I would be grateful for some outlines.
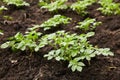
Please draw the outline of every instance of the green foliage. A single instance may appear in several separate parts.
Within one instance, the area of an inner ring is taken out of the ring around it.
[[[66,32],[66,33],[63,31],[58,31],[58,32],[44,36],[44,39],[46,42],[47,43],[53,47],[54,49],[49,52],[48,54],[44,55],[45,58],[46,56],[48,60],[54,59],[58,61],[65,60],[63,61],[68,61],[69,63],[68,67],[71,67],[72,71],[82,71],[83,66],[85,66],[85,63],[84,65],[83,60],[87,60],[90,61],[92,57],[95,57],[97,55],[101,55],[101,54],[105,56],[111,55],[112,57],[113,53],[109,51],[111,50],[108,48],[99,48],[99,49],[94,47],[90,44],[89,43],[87,40],[87,38],[88,38],[94,35],[94,32],[90,32],[86,34],[76,35],[78,34],[71,34]]]
[[[6,42],[1,45],[1,48],[4,48],[11,47],[13,51],[20,50],[25,51],[26,50],[30,50],[31,52],[34,51],[34,50],[37,46],[36,40],[38,39],[41,34],[42,33],[37,32],[34,30],[30,31],[26,32],[26,33],[24,36],[23,34],[18,32],[17,34],[9,39],[10,40]]]
[[[0,35],[3,35],[3,33],[1,29],[0,31]]]
[[[8,9],[4,6],[1,6],[0,9],[0,14],[1,14],[3,10],[7,10]]]
[[[44,30],[48,30],[52,28],[53,27],[55,27],[59,25],[60,24],[68,24],[71,19],[71,18],[66,17],[61,15],[55,15],[55,16],[46,21],[39,26],[44,28]]]
[[[55,16],[46,21],[40,25],[35,25],[31,28],[29,28],[27,32],[24,34],[23,34],[19,32],[14,36],[10,38],[9,39],[9,40],[1,45],[1,48],[6,48],[10,47],[13,51],[19,50],[23,51],[28,50],[32,51],[30,52],[36,51],[36,52],[40,50],[40,48],[44,47],[47,45],[51,46],[52,48],[52,50],[48,52],[50,53],[44,55],[45,58],[46,56],[48,60],[54,59],[58,61],[67,61],[69,62],[68,67],[72,69],[72,71],[80,71],[80,73],[85,65],[86,64],[82,61],[87,60],[88,62],[92,59],[91,58],[98,56],[96,55],[113,56],[113,54],[110,50],[109,48],[99,48],[95,47],[89,43],[88,38],[94,35],[94,32],[90,32],[86,34],[82,34],[78,35],[74,33],[75,34],[70,34],[69,32],[61,31],[59,31],[55,33],[43,35],[39,32],[37,32],[37,29],[41,27],[45,29],[43,30],[48,30],[52,28],[52,27],[56,27],[61,24],[68,24],[70,21],[72,19],[61,15],[55,15]],[[39,3],[39,5],[43,7],[40,8],[46,8],[50,11],[57,11],[61,9],[67,9],[67,5],[65,5],[65,2],[69,1],[67,0],[54,0],[56,1],[50,0],[40,0]],[[84,10],[89,6],[95,2],[97,1],[95,0],[78,0],[77,2],[71,5],[71,9],[72,9],[83,16],[88,13]],[[97,20],[88,18],[83,21],[84,22],[79,22],[77,27],[86,31],[93,30],[100,24],[101,24],[101,22],[97,22],[95,21]],[[12,5],[16,5],[17,7],[22,6],[29,6],[29,4],[22,0],[2,0],[9,5],[12,4]],[[119,12],[120,11],[116,12],[117,10],[112,8],[114,7],[112,6],[117,6],[118,9],[118,5],[110,4],[111,3],[106,1],[110,1],[110,0],[104,0],[107,2],[106,3],[102,3],[99,1],[100,4],[108,5],[109,3],[112,7],[108,10],[115,11],[114,15],[115,14],[118,14]],[[1,6],[0,11],[5,10],[5,8]],[[105,14],[109,14],[112,12],[107,12],[105,11]],[[6,18],[8,18],[8,16],[3,16]],[[102,9],[100,8],[98,9],[102,11]],[[0,34],[4,34],[1,32],[0,30]],[[107,10],[106,8],[104,9]],[[109,6],[105,6],[107,7]],[[112,2],[112,0],[111,1]]]
[[[113,0],[100,0],[99,3],[100,3],[102,7],[98,8],[98,10],[100,10],[103,14],[108,15],[113,15],[111,14],[117,15],[115,14],[120,14],[120,3],[114,3]]]
[[[36,52],[40,50],[39,49],[47,45],[51,45],[49,46],[53,47],[53,51],[52,49],[48,54],[43,55],[49,59],[47,60],[54,59],[58,61],[64,60],[69,62],[68,67],[69,67],[73,70],[71,71],[82,71],[82,70],[85,65],[83,62],[83,60],[85,60],[89,61],[94,57],[97,55],[101,55],[101,54],[105,56],[111,55],[112,57],[113,53],[109,51],[111,50],[108,48],[97,48],[92,46],[86,39],[94,35],[94,32],[90,32],[86,34],[76,35],[78,34],[71,34],[64,31],[59,31],[55,33],[50,34],[40,37],[41,35],[41,33],[35,31],[36,28],[30,28],[28,32],[27,31],[25,35],[21,34],[23,33],[18,33],[13,37],[10,38],[9,41],[6,42],[1,45],[1,48],[4,48],[11,47],[13,51],[20,50],[24,51],[26,50],[30,50],[31,52],[36,51]],[[37,25],[36,27],[38,27]]]
[[[41,0],[39,2],[39,4],[41,7],[42,8],[48,9],[50,11],[57,12],[59,10],[67,9],[68,8],[66,4],[64,3],[68,1],[66,0],[54,0],[54,2],[51,0],[51,3],[50,0],[48,4],[48,0],[47,1]]]
[[[2,17],[6,20],[11,20],[9,21],[13,20],[13,17],[6,15],[5,15]]]
[[[87,14],[88,13],[84,10],[88,9],[86,8],[96,2],[96,0],[84,0],[80,1],[78,0],[78,1],[72,4],[70,8],[74,11],[75,11],[79,14],[83,16]]]
[[[8,4],[6,5],[14,5],[18,7],[23,6],[29,6],[29,3],[28,3],[23,0],[4,0],[2,1]]]
[[[101,22],[97,22],[95,21],[97,20],[88,18],[86,19],[82,22],[79,22],[77,26],[75,27],[81,29],[85,31],[89,31],[88,30],[90,31],[95,29],[96,27],[97,26],[101,24]]]

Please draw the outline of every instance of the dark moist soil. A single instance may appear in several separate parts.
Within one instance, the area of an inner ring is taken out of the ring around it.
[[[90,43],[96,46],[98,46],[104,48],[108,47],[109,48],[115,53],[115,57],[107,57],[99,56],[91,60],[91,65],[85,64],[87,65],[83,70],[82,72],[73,72],[69,69],[67,67],[67,62],[58,62],[53,60],[49,61],[48,61],[42,56],[50,50],[50,47],[46,47],[40,50],[40,52],[36,53],[30,57],[28,51],[26,52],[20,52],[22,51],[17,52],[13,52],[9,49],[3,49],[5,50],[0,49],[0,80],[120,80],[120,15],[114,16],[106,16],[102,15],[99,11],[95,10],[100,6],[98,4],[94,4],[88,8],[89,14],[84,17],[80,16],[76,13],[71,10],[59,11],[60,14],[73,18],[70,24],[66,25],[61,25],[57,28],[44,32],[42,28],[39,30],[45,34],[48,33],[52,33],[59,30],[64,30],[68,31],[72,33],[76,33],[80,34],[82,31],[79,30],[74,27],[77,23],[77,22],[82,21],[86,18],[88,17],[97,19],[97,21],[102,21],[103,24],[99,26],[95,29],[95,33],[96,33],[94,37],[90,38]],[[0,44],[4,43],[9,37],[14,35],[18,32],[20,32],[24,33],[28,27],[30,27],[34,24],[40,24],[48,19],[54,15],[55,14],[45,11],[47,10],[42,10],[37,6],[38,0],[26,0],[32,5],[29,7],[16,8],[13,6],[8,6],[9,10],[4,12],[3,15],[0,15],[0,29],[4,31],[4,35],[0,37]],[[7,20],[2,17],[4,15],[8,15],[14,18],[12,19],[14,20]],[[120,1],[116,0],[116,3]],[[72,0],[69,2],[71,3],[73,1]]]

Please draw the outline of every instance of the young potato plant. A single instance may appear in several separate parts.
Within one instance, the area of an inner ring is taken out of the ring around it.
[[[5,6],[1,6],[0,9],[0,14],[2,14],[2,11],[7,10],[8,10]]]
[[[31,51],[31,53],[36,50],[35,49],[37,46],[37,42],[36,42],[38,39],[40,35],[41,37],[41,33],[39,32],[34,31],[36,30],[32,30],[25,33],[27,34],[23,35],[23,34],[19,32],[14,36],[8,39],[10,40],[6,42],[1,45],[1,48],[4,48],[11,47],[13,51],[20,50],[22,51],[29,50]]]
[[[55,15],[55,16],[46,21],[39,26],[44,28],[44,30],[48,30],[52,28],[52,27],[56,27],[61,24],[68,24],[71,19],[71,18],[66,17],[61,15]]]
[[[42,0],[40,0],[39,3],[39,4],[41,7],[42,8],[48,9],[48,11],[54,12],[58,12],[58,10],[68,9],[66,8],[68,8],[66,4],[65,3],[69,0],[50,0],[48,4],[48,1]],[[51,2],[50,3],[50,1],[51,1]]]
[[[100,0],[98,3],[102,6],[96,10],[100,10],[103,14],[107,15],[111,15],[114,14],[115,15],[120,14],[120,3],[114,3],[113,0]]]
[[[101,22],[96,22],[96,20],[95,19],[87,18],[82,22],[79,22],[77,26],[75,27],[81,29],[85,31],[90,31],[95,29],[96,27],[97,26],[101,24]]]
[[[96,0],[81,0],[83,1],[78,0],[78,1],[72,4],[70,8],[74,11],[75,11],[79,14],[83,16],[87,14],[88,13],[84,10],[88,9],[86,8],[96,2]]]
[[[29,6],[29,3],[28,3],[23,0],[3,0],[3,2],[4,2],[8,5],[14,5],[18,7],[25,6]]]
[[[39,29],[39,25],[33,25],[33,27],[32,28],[28,28],[28,30],[23,36],[23,34],[19,32],[14,36],[9,38],[9,40],[1,45],[2,50],[3,49],[6,48],[10,48],[14,51],[19,51],[17,50],[25,51],[30,50],[31,51],[30,55],[32,55],[33,52],[38,52],[40,48],[44,47],[44,46],[48,45],[47,40],[47,39],[41,37],[42,35],[42,33],[38,32],[37,31],[38,27]]]
[[[59,31],[57,32],[52,34],[46,35],[43,37],[43,40],[45,40],[45,42],[52,46],[54,49],[49,52],[49,53],[44,55],[45,58],[46,56],[48,60],[54,59],[58,61],[64,60],[62,61],[67,61],[69,62],[68,67],[69,67],[73,70],[71,71],[80,71],[80,73],[85,65],[83,61],[84,60],[90,61],[91,59],[92,58],[96,56],[97,55],[102,55],[106,56],[111,55],[112,57],[113,53],[110,50],[109,48],[99,48],[93,47],[90,43],[89,45],[89,41],[87,41],[87,37],[88,38],[94,35],[94,32],[90,32],[86,34],[81,34],[79,35],[75,34],[71,34],[67,32],[63,31]]]

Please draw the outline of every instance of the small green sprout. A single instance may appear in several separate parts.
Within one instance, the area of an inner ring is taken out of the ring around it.
[[[103,14],[107,15],[111,15],[114,14],[115,15],[120,14],[120,3],[114,3],[113,0],[100,0],[98,3],[102,6],[96,10],[100,10]]]
[[[95,29],[96,27],[97,26],[101,24],[101,22],[97,22],[95,21],[97,20],[88,18],[86,19],[82,22],[79,22],[77,26],[75,27],[81,29],[85,31],[89,31],[88,30],[90,31]]]
[[[70,8],[74,11],[75,11],[79,14],[83,16],[87,14],[88,13],[84,10],[88,9],[86,8],[96,2],[96,0],[84,0],[80,1],[78,0],[78,1],[72,4]]]
[[[40,0],[39,3],[39,4],[41,7],[42,8],[48,9],[49,11],[54,12],[58,12],[58,10],[61,10],[69,8],[68,7],[65,3],[66,2],[69,0],[55,0],[54,2],[51,0],[51,2],[50,3],[46,3],[49,1],[46,2],[42,0]]]
[[[48,30],[52,28],[52,27],[56,27],[61,24],[68,24],[71,19],[71,18],[66,17],[61,15],[55,15],[55,16],[46,21],[39,26],[44,28],[44,30]]]
[[[29,6],[29,3],[28,3],[23,0],[3,0],[3,2],[4,2],[8,5],[14,5],[18,7],[25,6]]]

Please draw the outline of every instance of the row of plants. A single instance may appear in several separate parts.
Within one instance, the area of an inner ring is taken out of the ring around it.
[[[25,6],[29,6],[31,5],[23,0],[4,0],[2,1],[8,5],[14,5],[18,7]]]
[[[90,32],[86,34],[81,34],[79,35],[75,34],[71,34],[68,32],[62,31],[58,31],[54,33],[41,36],[41,33],[33,30],[34,31],[27,32],[24,36],[23,34],[18,32],[15,36],[12,37],[6,42],[1,45],[1,48],[5,48],[12,47],[10,48],[14,51],[20,51],[18,50],[24,51],[29,50],[32,52],[29,54],[34,54],[32,53],[37,52],[42,48],[49,45],[49,46],[53,47],[53,50],[49,51],[49,53],[44,55],[45,58],[46,56],[48,60],[54,59],[58,61],[67,61],[69,62],[68,67],[71,67],[72,71],[78,70],[76,71],[82,71],[83,66],[85,66],[84,62],[82,61],[87,60],[89,63],[91,59],[92,58],[98,55],[100,55],[109,56],[107,55],[113,56],[113,54],[110,50],[109,48],[98,48],[91,45],[87,39],[88,38],[94,35],[94,32]]]
[[[119,14],[120,14],[120,3],[116,3],[112,1],[114,0],[98,0],[100,1],[94,0],[79,0],[76,2],[70,5],[66,4],[68,0],[55,0],[54,2],[52,1],[44,0],[40,0],[39,3],[39,4],[41,7],[42,8],[48,9],[48,11],[54,12],[58,12],[58,10],[61,10],[69,8],[73,10],[74,11],[75,11],[79,14],[83,16],[87,14],[88,12],[86,10],[88,7],[94,3],[98,3],[97,2],[102,6],[96,10],[100,10],[103,14],[108,15],[116,14],[114,15]]]
[[[72,10],[77,12],[79,14],[83,16],[87,14],[88,12],[86,10],[88,7],[94,3],[97,3],[101,5],[102,6],[97,9],[97,10],[101,11],[104,15],[120,14],[120,3],[116,3],[112,1],[114,0],[79,0],[76,2],[72,4],[67,4],[68,2],[68,0],[39,0],[39,4],[38,5],[42,8],[40,9],[44,8],[49,10],[47,11],[54,12],[58,12],[58,10],[68,9],[68,8],[72,9]],[[23,0],[1,0],[8,5],[15,5],[17,7],[25,6],[29,6],[31,5]],[[7,8],[3,6],[0,7],[0,12],[3,10],[7,10]]]
[[[1,48],[10,48],[14,51],[20,51],[18,50],[24,51],[29,50],[32,52],[29,54],[34,54],[32,53],[36,52],[40,51],[40,49],[46,46],[50,46],[53,47],[53,50],[50,50],[47,55],[46,53],[44,56],[45,58],[46,56],[48,60],[54,59],[58,61],[67,61],[69,62],[68,67],[69,67],[73,70],[71,71],[82,71],[83,66],[85,66],[84,62],[82,61],[87,60],[89,63],[91,59],[91,58],[96,57],[94,56],[103,54],[102,55],[106,56],[110,55],[113,56],[113,53],[111,52],[109,48],[99,48],[92,46],[94,45],[89,44],[89,42],[87,39],[95,34],[94,32],[89,32],[86,34],[80,34],[80,35],[73,33],[75,34],[72,34],[68,32],[62,31],[58,31],[54,33],[48,34],[43,34],[36,31],[41,27],[45,28],[43,30],[53,29],[51,28],[53,27],[57,27],[57,25],[62,24],[68,24],[71,19],[71,18],[66,17],[61,15],[56,15],[54,16],[48,20],[44,22],[40,25],[35,25],[31,28],[28,28],[28,29],[24,35],[23,34],[19,32],[14,36],[10,38],[9,39],[9,40],[1,45]],[[86,32],[89,28],[90,31],[94,29],[100,22],[96,22],[95,19],[86,19],[85,21],[81,22],[80,21],[78,26],[82,26],[84,27],[79,27],[80,29],[84,29]]]
[[[88,38],[92,37],[96,33],[92,32],[98,25],[102,24],[102,22],[99,22],[94,19],[88,18],[81,22],[77,22],[79,23],[74,27],[84,31],[86,33],[80,34],[76,34],[74,33],[72,34],[63,30],[59,31],[49,34],[44,34],[38,31],[39,28],[43,28],[44,31],[49,30],[54,28],[52,27],[59,27],[59,25],[65,25],[69,24],[72,19],[68,17],[58,14],[59,15],[55,15],[51,18],[39,25],[33,25],[30,29],[29,27],[25,33],[26,34],[23,34],[19,32],[15,35],[14,36],[9,38],[6,42],[1,45],[2,50],[3,49],[6,48],[10,48],[14,51],[27,51],[29,50],[31,52],[30,55],[36,52],[39,52],[43,47],[50,46],[52,47],[52,51],[51,49],[48,53],[43,56],[45,57],[49,60],[54,59],[58,61],[68,61],[68,67],[71,68],[72,71],[80,71],[80,73],[85,65],[84,61],[86,60],[90,63],[91,58],[98,56],[96,55],[113,56],[113,54],[110,50],[109,48],[100,48],[96,47],[89,43]],[[111,6],[106,6],[106,7],[103,9],[104,6],[101,4],[105,4],[105,1],[110,1],[108,0],[98,0],[100,1],[92,0],[78,0],[77,2],[68,5],[66,4],[68,0],[54,0],[56,1],[50,0],[40,0],[39,3],[39,4],[41,7],[42,8],[48,9],[48,11],[53,12],[58,12],[58,10],[61,10],[70,8],[75,11],[79,14],[83,16],[87,14],[86,10],[88,6],[92,5],[93,3],[97,2],[102,5],[98,10],[102,11],[107,15],[110,14],[117,14],[119,13],[114,11],[119,11],[119,8],[114,6],[115,7],[109,8],[108,13],[106,12],[108,8],[106,8],[107,7],[111,7]],[[29,6],[31,5],[22,0],[2,0],[8,5],[16,5],[16,7],[25,6]],[[7,10],[8,9],[2,6],[0,9],[0,11],[5,10]],[[108,3],[110,4],[115,5],[119,5],[117,3],[113,3],[113,1],[111,0],[112,1]],[[109,12],[110,9],[113,13]],[[106,10],[104,11],[102,10]]]
[[[100,1],[92,0],[79,0],[76,2],[70,5],[67,4],[68,0],[53,0],[55,1],[51,0],[39,0],[39,7],[40,5],[41,9],[44,8],[49,10],[47,11],[54,12],[58,12],[58,10],[68,9],[69,8],[73,10],[74,11],[75,11],[82,16],[86,15],[88,12],[84,10],[86,10],[88,6],[92,5],[92,4],[97,2],[102,6],[96,10],[100,10],[103,14],[108,15],[113,15],[111,14],[117,15],[115,14],[120,14],[120,3],[116,3],[112,1],[114,0],[98,0]],[[15,5],[17,7],[25,6],[29,6],[31,5],[23,0],[2,0],[5,4],[10,5]],[[1,6],[0,9],[0,14],[2,14],[2,11],[7,10],[8,10],[5,6]],[[8,20],[12,20],[12,17],[5,15],[4,14],[3,18]],[[43,26],[44,28],[44,25]]]

